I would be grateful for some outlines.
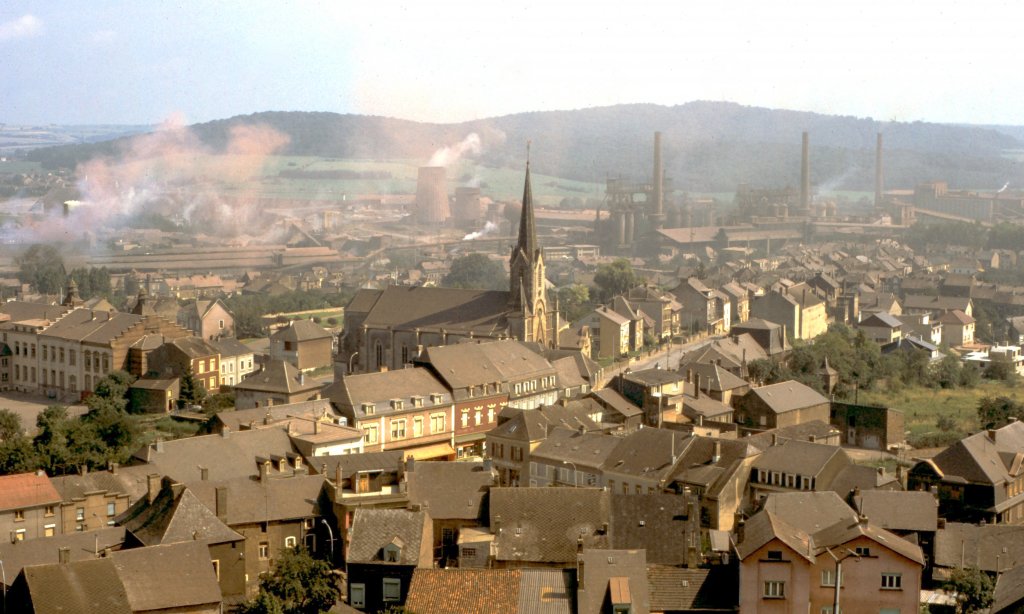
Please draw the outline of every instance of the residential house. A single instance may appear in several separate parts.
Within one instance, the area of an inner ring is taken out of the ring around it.
[[[1020,461],[1024,446],[1024,423],[1015,421],[998,429],[989,429],[961,439],[932,458],[919,461],[908,473],[907,490],[936,490],[939,501],[939,515],[951,521],[970,522],[985,522],[989,524],[1016,524],[1024,521],[1024,464]]]
[[[908,293],[904,295],[902,305],[904,313],[930,313],[935,318],[945,313],[958,310],[969,316],[973,316],[973,302],[971,298],[966,296],[937,296]]]
[[[432,546],[433,540],[431,520],[427,512],[395,509],[372,509],[362,508],[356,510],[351,528],[346,560],[348,576],[348,604],[361,611],[376,612],[389,606],[402,606],[405,602],[415,569],[433,568]]]
[[[643,423],[644,416],[641,408],[634,404],[612,388],[602,388],[592,392],[589,398],[595,402],[601,409],[591,416],[596,422],[619,425],[625,431],[631,431],[640,427]]]
[[[938,523],[938,501],[933,493],[921,491],[884,490],[868,490],[855,493],[850,499],[850,504],[857,513],[870,519],[873,524],[921,546],[929,567],[934,559],[933,550]]]
[[[324,389],[320,382],[308,377],[289,362],[278,360],[271,360],[256,371],[246,377],[234,387],[236,409],[244,409],[296,403],[319,399]]]
[[[728,331],[729,327],[727,323],[729,313],[724,310],[725,305],[731,305],[727,297],[706,286],[703,282],[695,277],[690,277],[681,283],[671,291],[682,306],[681,315],[681,329],[690,332],[707,332],[711,334],[721,334]]]
[[[603,484],[612,493],[631,494],[658,493],[666,490],[688,446],[693,443],[694,438],[682,433],[665,429],[644,428],[621,437],[605,436],[617,440],[617,444],[602,462],[601,477]]]
[[[648,614],[651,610],[646,570],[647,561],[644,550],[618,550],[585,548],[576,557],[577,580],[576,599],[578,611],[605,614]]]
[[[572,328],[586,326],[590,332],[593,358],[617,358],[632,351],[634,338],[630,336],[631,324],[630,320],[605,306],[601,306],[582,318]]]
[[[217,350],[220,356],[220,383],[224,386],[234,386],[255,370],[254,363],[254,351],[234,338],[225,338],[210,342]]]
[[[529,486],[556,486],[599,487],[604,486],[603,469],[606,460],[620,443],[618,438],[603,433],[587,432],[585,425],[577,429],[572,429],[561,427],[552,428],[542,442],[530,451],[529,460]]]
[[[652,565],[648,564],[647,578],[650,595],[651,613],[699,612],[704,613],[723,612],[736,612],[738,605],[738,574],[729,566],[718,565],[708,568],[686,568]]]
[[[841,575],[848,588],[841,595],[841,608],[847,611],[916,611],[919,606],[922,570],[925,562],[920,547],[870,523],[867,519],[843,519],[830,526],[811,531],[793,524],[801,520],[764,510],[758,513],[745,524],[737,549],[740,560],[740,613],[764,612],[827,611],[832,607],[838,566],[837,556],[845,557]]]
[[[494,535],[494,568],[544,567],[564,568],[575,563],[580,542],[584,548],[605,548],[609,545],[610,493],[600,488],[571,488],[559,487],[537,488],[509,488],[497,487],[490,490],[489,525]]]
[[[59,514],[62,498],[43,471],[32,473],[25,473],[0,476],[0,534],[7,536],[11,542],[57,535],[63,532]]]
[[[790,348],[788,335],[792,334],[790,329],[786,329],[783,325],[760,318],[753,317],[741,324],[734,325],[730,330],[730,338],[734,340],[741,340],[746,336],[752,337],[763,353],[768,357],[774,357],[784,355]],[[750,356],[748,360],[753,360],[758,357]]]
[[[656,368],[650,368],[639,371],[622,373],[613,379],[608,386],[617,391],[625,398],[643,410],[647,425],[656,426],[660,424],[662,414],[667,411],[674,410],[678,412],[682,406],[682,396],[684,389],[685,376],[672,370]]]
[[[1024,560],[1024,526],[1019,525],[999,524],[946,522],[940,519],[935,536],[933,555],[931,562],[932,581],[938,583],[949,579],[952,571],[966,567],[974,567],[995,577],[1021,567],[1018,562]]]
[[[635,351],[645,346],[645,335],[651,334],[648,328],[653,326],[653,320],[637,306],[631,303],[621,295],[613,298],[608,307],[615,312],[629,321],[629,330],[630,350]]]
[[[750,317],[750,295],[747,289],[735,282],[729,282],[721,286],[721,291],[729,300],[732,319],[730,329],[730,333],[733,326],[747,322]]]
[[[680,326],[682,306],[677,299],[671,294],[646,285],[630,289],[625,297],[631,305],[651,318],[653,326],[650,330],[652,336],[660,342],[669,340],[680,333]]]
[[[882,354],[891,354],[895,352],[915,352],[919,351],[923,352],[927,355],[930,362],[939,362],[945,355],[939,349],[937,344],[931,342],[918,337],[908,335],[881,347]]]
[[[879,312],[868,315],[857,324],[856,328],[864,333],[867,338],[881,345],[887,344],[897,340],[903,335],[902,329],[903,325],[902,321],[896,317],[884,312]]]
[[[207,341],[214,341],[235,336],[234,318],[231,312],[221,300],[217,298],[212,300],[195,300],[180,309],[177,315],[177,322],[196,336]]]
[[[310,371],[331,366],[333,362],[333,335],[310,319],[289,320],[288,325],[270,335],[270,358],[290,363],[302,372]]]
[[[68,533],[98,530],[115,524],[116,517],[128,509],[131,499],[116,475],[108,471],[94,471],[78,475],[72,474],[50,478],[50,482],[61,498],[59,506],[61,527],[59,533]]]
[[[455,420],[453,398],[446,385],[425,368],[411,368],[391,371],[346,375],[325,390],[324,395],[329,398],[339,414],[347,420],[347,424],[364,432],[364,449],[371,452],[398,449],[404,450],[420,459],[435,458],[455,458],[455,451],[452,446]],[[486,414],[482,412],[474,418],[481,422],[487,417],[492,424],[496,419],[497,412]]]
[[[751,473],[751,467],[761,451],[744,440],[732,440],[707,437],[695,437],[682,453],[669,482],[669,490],[690,495],[698,500],[701,526],[713,530],[732,531],[738,513],[746,507],[745,496]]]
[[[97,559],[121,548],[125,538],[125,528],[114,526],[88,532],[74,532],[56,535],[50,538],[11,542],[5,540],[0,543],[0,559],[3,563],[4,572],[0,576],[0,581],[4,581],[8,592],[23,568],[30,566],[59,563],[63,558],[68,562]]]
[[[711,398],[730,406],[733,399],[741,397],[748,393],[750,389],[750,383],[715,363],[692,362],[680,365],[677,373],[684,374],[685,380]]]
[[[974,344],[975,326],[976,322],[974,318],[968,314],[960,310],[956,309],[942,314],[937,320],[942,326],[942,342],[951,347],[960,347]]]
[[[878,450],[889,450],[904,443],[906,439],[904,413],[900,411],[885,407],[853,404],[832,401],[830,423],[840,431],[842,445]]]
[[[828,324],[825,303],[804,285],[800,284],[787,288],[775,289],[761,297],[755,298],[751,305],[751,317],[764,319],[783,326],[787,334],[796,339],[809,340],[825,332]]]
[[[493,470],[491,461],[450,463],[444,462],[417,462],[411,458],[406,463],[404,477],[410,505],[427,512],[433,523],[433,558],[440,560],[442,566],[458,564],[460,553],[459,543],[462,532],[467,529],[478,528],[487,524],[487,501],[490,488],[497,485],[497,473]]]
[[[795,425],[816,420],[828,423],[830,416],[829,400],[813,389],[793,380],[752,389],[744,396],[736,399],[736,421],[749,428],[763,430]]]
[[[246,583],[247,563],[243,555],[245,538],[225,525],[223,510],[220,516],[210,509],[187,487],[168,478],[164,478],[159,483],[152,481],[152,490],[118,518],[118,524],[124,527],[127,533],[123,548],[142,548],[161,545],[198,542],[206,546],[218,581],[220,593],[228,604],[238,603],[247,597]],[[222,487],[219,498],[222,504],[226,496],[226,487]]]
[[[563,427],[576,433],[580,428],[587,432],[601,431],[601,426],[589,416],[586,409],[578,407],[563,407],[555,405],[546,407],[540,410],[524,410],[512,408],[510,418],[500,423],[486,434],[486,449],[499,475],[499,484],[503,486],[526,486],[530,481],[529,463],[534,451],[549,435],[557,427]]]
[[[661,493],[657,494],[628,495],[614,494],[610,497],[612,513],[610,527],[611,547],[615,549],[645,549],[648,563],[662,565],[696,566],[702,558],[702,551],[700,517],[695,499],[686,495]]]
[[[180,378],[190,371],[195,382],[203,387],[207,393],[215,393],[219,391],[220,383],[219,363],[220,359],[219,351],[210,343],[198,337],[185,337],[166,341],[159,347],[151,352],[148,357],[149,373],[158,377],[176,376]]]
[[[920,313],[897,316],[901,323],[903,324],[902,329],[905,336],[915,336],[933,345],[937,346],[942,343],[942,324],[929,313]]]

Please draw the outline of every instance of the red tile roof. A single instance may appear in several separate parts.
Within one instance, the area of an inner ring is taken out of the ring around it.
[[[62,499],[45,474],[25,473],[5,476],[0,476],[0,511],[7,510],[21,509],[59,503]]]

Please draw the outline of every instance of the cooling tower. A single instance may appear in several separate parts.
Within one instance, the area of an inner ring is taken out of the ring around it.
[[[443,223],[450,217],[450,213],[446,183],[446,169],[442,167],[419,167],[416,197],[416,213],[417,221],[424,224],[438,224]]]
[[[483,214],[479,188],[471,187],[457,187],[455,193],[454,208],[452,216],[455,225],[462,227],[474,227],[478,226],[483,218]]]

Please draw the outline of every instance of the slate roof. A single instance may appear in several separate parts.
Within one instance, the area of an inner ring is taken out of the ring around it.
[[[190,489],[165,478],[157,498],[151,504],[147,498],[142,498],[117,519],[118,524],[124,526],[139,543],[146,546],[185,542],[198,540],[208,545],[245,540],[243,536],[228,528],[211,509],[202,503]]]
[[[964,481],[985,484],[997,484],[1008,479],[1015,479],[1016,475],[1011,475],[1010,471],[1014,465],[1014,460],[1019,452],[1024,451],[1024,422],[1017,421],[1009,424],[995,431],[995,442],[991,438],[987,430],[969,436],[955,443],[931,459],[930,463],[939,468],[944,480],[959,479]]]
[[[494,334],[507,328],[506,316],[509,295],[508,291],[476,290],[412,286],[390,286],[380,292],[370,308],[363,324],[371,328],[380,328],[388,326],[404,329],[438,330],[443,328],[451,332],[465,332],[472,331],[478,334]],[[371,296],[360,297],[360,303],[369,303]]]
[[[668,479],[687,447],[694,441],[693,437],[683,433],[665,429],[646,428],[638,430],[618,439],[618,443],[602,464],[604,471],[633,476],[639,478],[662,481]]]
[[[859,327],[867,326],[874,327],[886,327],[892,329],[902,328],[903,322],[896,317],[886,312],[876,312],[858,323]]]
[[[435,520],[463,519],[468,520],[487,520],[486,503],[489,490],[497,481],[495,472],[485,470],[482,462],[453,463],[449,462],[421,462],[413,464],[411,470],[406,470],[407,490],[410,503],[417,504]]]
[[[936,320],[942,324],[965,325],[974,323],[975,319],[958,309],[954,309],[943,314]]]
[[[799,382],[791,380],[774,384],[752,389],[748,394],[760,400],[772,411],[777,414],[822,404],[828,404],[828,400],[815,390]]]
[[[311,392],[324,386],[320,382],[311,377],[306,377],[291,363],[281,360],[269,360],[260,370],[250,374],[235,386],[235,390],[248,390],[264,392],[277,392],[289,394],[298,394],[304,392]]]
[[[686,484],[699,485],[707,496],[715,498],[728,483],[729,479],[740,467],[745,459],[760,454],[760,450],[741,440],[720,439],[707,437],[695,437],[682,454],[672,479]],[[718,443],[720,456],[717,462],[712,461],[716,442]]]
[[[337,455],[323,455],[311,459],[311,467],[318,472],[325,471],[322,475],[333,481],[336,476],[337,467],[341,466],[343,479],[348,479],[360,472],[376,471],[399,472],[404,465],[404,451],[400,450],[387,451]]]
[[[222,358],[242,356],[246,355],[253,354],[253,350],[235,338],[224,338],[210,342],[217,350],[220,354]]]
[[[246,427],[254,420],[258,425],[262,425],[265,419],[269,415],[273,423],[285,420],[291,416],[319,417],[325,415],[332,416],[336,415],[328,399],[319,399],[295,403],[254,408],[222,411],[217,413],[212,420],[216,423],[233,431],[239,431]]]
[[[0,476],[0,511],[12,510],[56,504],[62,500],[60,496],[45,473],[25,473]]]
[[[864,490],[854,499],[854,503],[862,514],[868,517],[872,523],[888,530],[904,531],[933,532],[937,530],[938,501],[932,493],[923,491]]]
[[[222,599],[219,583],[211,563],[208,547],[203,542],[188,542],[118,551],[112,554],[111,559],[122,582],[133,611],[139,611],[219,605]]]
[[[100,611],[106,614],[133,614],[133,608],[129,603],[127,591],[122,583],[113,560],[109,558],[82,560],[66,564],[48,564],[25,567],[22,571],[31,597],[31,610],[36,614],[93,614]]]
[[[609,539],[603,529],[610,520],[609,494],[602,489],[594,488],[549,487],[545,488],[515,487],[511,488],[492,488],[490,495],[490,528],[497,533],[494,542],[496,560],[545,563],[569,563],[576,560],[577,538],[582,538],[585,547],[606,547]]]
[[[684,565],[687,560],[686,530],[690,521],[689,512],[699,513],[699,503],[689,510],[687,506],[687,497],[676,494],[611,494],[610,546],[615,549],[645,549],[648,563],[666,565]],[[694,526],[699,526],[698,518]]]
[[[936,531],[934,543],[934,564],[938,567],[954,568],[962,566],[975,567],[988,572],[995,572],[998,566],[1001,571],[1014,567],[1024,566],[1024,526],[1003,524],[983,525],[949,522],[945,527]]]
[[[831,436],[839,434],[836,428],[820,420],[814,420],[805,423],[773,429],[744,438],[743,440],[753,446],[763,450],[772,446],[773,437],[782,442],[790,440],[810,441],[813,437],[814,441],[824,441]]]
[[[641,550],[604,550],[585,547],[578,559],[582,564],[583,583],[577,586],[578,612],[601,612],[611,593],[618,593],[623,600],[628,599],[632,606],[631,611],[640,614],[650,612],[650,600],[647,580],[645,551]]]
[[[602,466],[604,462],[620,443],[618,438],[603,433],[581,432],[562,427],[557,427],[550,430],[547,436],[530,454],[531,458],[537,460],[551,460],[556,463],[563,462],[574,463],[585,468],[596,469]]]
[[[600,430],[600,425],[591,420],[583,408],[565,407],[555,405],[536,410],[524,410],[517,408],[506,408],[502,413],[511,409],[513,416],[493,429],[489,433],[497,436],[516,439],[521,438],[528,441],[538,441],[546,438],[549,432],[557,427],[561,427],[577,431],[582,427],[589,432]]]
[[[606,406],[618,412],[627,418],[642,414],[643,410],[632,403],[612,388],[602,388],[591,393],[593,397],[597,398]]]
[[[555,372],[553,366],[542,356],[531,350],[527,344],[512,340],[500,340],[432,347],[426,349],[421,362],[430,364],[439,378],[454,389],[487,383],[503,383],[522,380],[538,374]]]
[[[210,343],[198,337],[189,336],[167,341],[166,343],[175,347],[191,359],[204,358],[210,356],[218,356],[219,352],[217,348]]]
[[[997,613],[1006,611],[1019,612],[1021,608],[1021,602],[1024,598],[1024,565],[1018,565],[998,574],[993,597],[993,602],[989,608],[990,612]],[[1008,609],[1017,606],[1012,610]]]
[[[743,530],[743,537],[736,546],[738,556],[743,559],[767,544],[773,539],[777,539],[790,548],[798,555],[813,563],[811,538],[809,534],[787,522],[785,518],[768,510],[762,510],[751,517],[745,524]]]
[[[853,522],[857,521],[857,515],[837,493],[831,491],[816,492],[772,493],[767,496],[762,508],[784,519],[794,527],[811,534],[833,525],[842,520]]]
[[[200,479],[202,467],[208,470],[208,479],[215,481],[258,475],[259,471],[256,462],[257,457],[285,456],[295,452],[286,428],[267,428],[232,432],[224,435],[207,435],[179,439],[143,446],[133,455],[133,459],[149,464],[149,471],[169,476],[176,481],[189,484]]]
[[[76,309],[45,329],[45,336],[88,343],[106,344],[143,320],[143,316],[127,313],[111,313],[104,311],[94,311],[86,309]]]
[[[721,392],[749,386],[749,382],[715,364],[694,362],[681,366],[677,372],[681,374],[685,374],[690,371],[700,378],[701,389],[704,391]]]
[[[435,377],[427,368],[410,368],[391,371],[346,375],[326,388],[323,395],[327,397],[340,409],[351,409],[357,419],[365,416],[362,406],[365,402],[374,404],[374,415],[384,414],[392,411],[389,402],[393,399],[403,400],[407,407],[411,406],[411,398],[415,396],[422,397],[424,407],[448,405],[452,403],[451,394],[442,382]],[[438,403],[431,401],[430,394],[442,395]]]
[[[120,480],[108,471],[94,471],[82,475],[72,474],[50,478],[50,481],[63,501],[84,498],[87,493],[103,492],[128,494],[125,490]]]
[[[43,539],[32,539],[11,543],[8,539],[0,543],[0,559],[3,563],[7,581],[12,583],[23,567],[41,565],[58,564],[59,549],[67,548],[71,562],[94,559],[107,548],[119,550],[125,539],[125,528],[116,526],[102,528],[94,531],[66,533]]]
[[[738,605],[739,578],[734,568],[723,566],[714,566],[710,568],[685,568],[656,565],[648,565],[647,576],[650,593],[650,603],[651,611],[666,612],[695,610],[704,612],[718,610],[734,612]]]
[[[859,537],[866,537],[904,557],[923,566],[925,561],[921,547],[906,540],[869,522],[842,520],[832,525],[816,532],[812,535],[815,556],[824,552],[828,548],[832,548],[849,542]]]
[[[320,326],[311,320],[305,319],[291,320],[288,325],[281,328],[269,337],[274,340],[300,342],[332,337],[331,333]]]
[[[347,563],[370,563],[388,565],[418,566],[421,547],[424,537],[424,530],[430,519],[427,513],[400,509],[382,509],[360,508],[355,511],[350,531],[351,539],[346,557]],[[390,563],[382,560],[381,549],[399,539],[401,546],[399,561]]]
[[[324,475],[297,475],[293,477],[276,479],[271,477],[263,482],[245,477],[218,482],[197,480],[189,483],[188,487],[209,510],[216,510],[216,486],[227,487],[227,505],[226,524],[230,526],[266,522],[310,518],[320,515],[320,497],[325,481]]]
[[[831,460],[838,456],[842,456],[849,462],[846,452],[836,446],[808,442],[797,440],[788,440],[778,445],[768,447],[753,464],[754,469],[761,469],[797,475],[812,476],[818,475]]]

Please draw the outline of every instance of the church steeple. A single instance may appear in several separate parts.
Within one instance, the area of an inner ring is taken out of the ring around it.
[[[548,342],[548,329],[546,304],[545,271],[542,254],[537,241],[530,173],[529,150],[528,144],[526,169],[518,240],[512,251],[510,261],[510,279],[508,305],[521,329],[516,336],[526,341]]]

